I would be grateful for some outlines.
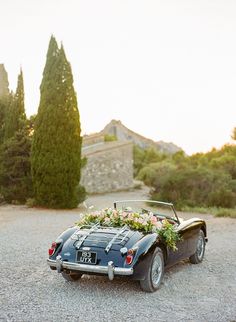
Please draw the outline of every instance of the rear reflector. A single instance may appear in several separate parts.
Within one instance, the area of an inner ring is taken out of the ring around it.
[[[126,264],[130,265],[132,263],[133,259],[133,255],[127,255],[126,258]]]
[[[51,246],[52,247],[48,249],[48,252],[49,256],[52,256],[54,253],[57,246],[57,245],[54,241]]]

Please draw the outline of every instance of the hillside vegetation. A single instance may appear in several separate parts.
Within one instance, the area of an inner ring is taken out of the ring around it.
[[[207,153],[198,153],[191,156],[186,156],[182,151],[170,156],[160,153],[153,149],[142,150],[136,146],[134,149],[134,171],[136,178],[142,181],[151,188],[150,194],[152,199],[159,200],[170,201],[174,203],[178,209],[183,209],[197,207],[214,207],[218,208],[217,214],[226,215],[229,213],[221,208],[236,208],[236,145],[231,145],[227,144],[220,149],[214,149]],[[235,212],[230,211],[230,216],[234,216]]]

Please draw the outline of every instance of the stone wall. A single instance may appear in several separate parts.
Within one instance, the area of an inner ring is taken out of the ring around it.
[[[83,137],[83,142],[82,140],[83,146],[83,147],[86,146],[92,145],[100,143],[104,143],[104,135],[103,135],[99,133],[93,133],[95,134],[85,135]]]
[[[95,145],[84,147],[82,150],[82,156],[87,158],[87,163],[85,167],[82,171],[81,184],[84,185],[88,193],[102,193],[123,190],[131,188],[133,185],[133,144],[129,142],[119,142],[108,142],[101,145]]]

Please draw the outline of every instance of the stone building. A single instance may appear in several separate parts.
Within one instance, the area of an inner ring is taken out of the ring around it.
[[[168,143],[160,141],[156,142],[141,135],[129,129],[120,122],[122,121],[113,120],[101,131],[91,135],[87,135],[83,137],[82,157],[83,156],[87,158],[87,165],[82,171],[81,183],[84,185],[88,193],[101,193],[128,189],[133,187],[133,145],[137,145],[144,149],[151,147],[158,149],[159,151],[167,154],[171,154],[175,153],[181,149],[172,143]],[[117,141],[111,142],[104,142],[104,138],[108,135],[117,137]]]
[[[104,142],[103,136],[95,134],[84,138],[83,143],[82,154],[87,160],[87,164],[82,170],[81,183],[86,189],[87,193],[102,193],[123,190],[133,187],[133,144],[130,142],[119,141],[109,142]]]

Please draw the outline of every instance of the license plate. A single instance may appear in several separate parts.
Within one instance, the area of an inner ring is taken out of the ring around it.
[[[77,254],[77,262],[85,264],[96,264],[97,260],[97,253],[88,251],[78,251]]]

